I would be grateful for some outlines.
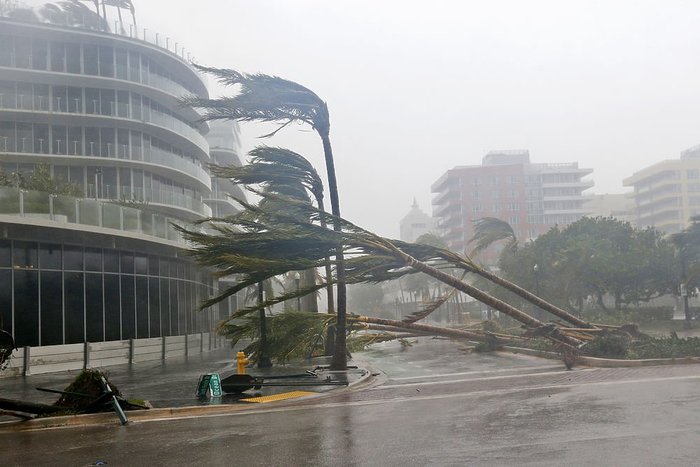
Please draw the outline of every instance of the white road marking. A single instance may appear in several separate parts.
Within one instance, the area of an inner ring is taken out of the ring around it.
[[[529,371],[543,369],[563,368],[561,365],[551,365],[549,366],[539,366],[516,368],[472,371],[449,373],[435,374],[415,376],[397,377],[392,377],[387,374],[387,378],[392,381],[401,381],[423,379],[427,379],[439,377],[454,376],[461,376],[479,374],[490,374],[520,371]]]
[[[532,373],[512,375],[506,375],[492,376],[480,378],[468,378],[434,381],[385,385],[379,386],[372,389],[373,390],[393,389],[402,387],[425,386],[448,384],[466,382],[483,381],[498,380],[514,378],[519,378],[560,374],[568,373],[569,372],[563,369],[558,371],[554,371],[537,373]],[[590,368],[592,369],[580,370],[578,371],[599,371],[596,369]]]

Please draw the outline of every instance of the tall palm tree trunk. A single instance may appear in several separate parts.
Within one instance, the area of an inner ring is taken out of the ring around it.
[[[109,24],[107,20],[106,7],[105,2],[106,1],[102,0],[101,4],[102,8],[103,17],[107,32],[109,29]]]
[[[429,265],[419,261],[395,247],[391,244],[391,249],[396,257],[400,257],[407,266],[431,276],[452,287],[463,292],[488,306],[501,312],[532,328],[540,328],[546,326],[544,323],[506,303],[459,279]],[[555,331],[555,334],[546,336],[551,339],[574,347],[580,345],[582,342]]]
[[[332,370],[345,370],[347,366],[346,327],[346,305],[347,301],[346,282],[346,277],[344,265],[343,245],[339,245],[335,250],[337,282],[337,304],[336,325],[335,346],[332,359],[330,366]],[[333,155],[328,128],[327,131],[319,132],[322,140],[328,180],[328,189],[331,202],[331,207],[332,213],[335,217],[333,225],[335,231],[339,232],[342,230],[340,220],[341,216],[340,212],[337,182],[335,171]]]
[[[335,306],[334,293],[332,279],[332,271],[329,258],[326,258],[325,272],[326,280],[327,310],[328,314],[335,314]],[[335,344],[335,335],[333,326],[328,326],[324,344],[324,355],[329,356],[333,355]],[[317,202],[319,209],[322,213],[325,212],[325,208],[322,196],[316,195]],[[325,218],[322,214],[320,220],[322,228],[327,229],[327,224]]]
[[[538,296],[521,287],[516,284],[486,270],[482,269],[475,269],[474,272],[484,278],[512,292],[531,303],[544,310],[578,327],[585,328],[591,328],[595,326],[542,299]]]

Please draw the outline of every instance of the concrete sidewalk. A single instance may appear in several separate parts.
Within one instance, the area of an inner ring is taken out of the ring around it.
[[[223,348],[210,352],[187,357],[177,357],[156,362],[149,362],[110,366],[101,369],[107,373],[110,381],[118,388],[125,398],[146,400],[155,408],[166,408],[238,403],[241,398],[257,396],[266,396],[296,390],[315,392],[326,392],[344,386],[313,384],[324,381],[328,376],[332,381],[345,380],[350,384],[359,380],[366,374],[366,370],[351,368],[344,372],[330,372],[323,367],[326,363],[326,359],[322,358],[286,365],[275,365],[268,369],[259,369],[251,364],[247,369],[247,373],[260,377],[296,374],[303,374],[308,370],[317,369],[318,378],[298,378],[274,380],[275,384],[287,381],[300,381],[309,382],[309,386],[291,387],[264,387],[259,390],[248,390],[243,395],[227,394],[218,399],[197,398],[195,394],[200,375],[207,373],[219,373],[223,378],[236,372],[235,349]],[[0,378],[0,397],[52,404],[59,396],[34,389],[38,387],[60,390],[64,390],[80,372],[78,371],[68,371],[56,373],[4,378]]]

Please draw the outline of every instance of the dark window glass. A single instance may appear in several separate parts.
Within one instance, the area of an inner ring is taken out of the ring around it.
[[[37,39],[33,39],[32,49],[32,68],[38,70],[46,70],[47,66],[47,52],[48,48],[46,40]]]
[[[80,44],[67,43],[66,46],[67,70],[70,74],[71,73],[81,74],[80,51]]]
[[[104,250],[103,254],[104,256],[104,268],[105,272],[119,272],[119,252],[112,250]]]
[[[122,49],[116,49],[116,66],[117,64],[116,73],[116,77],[120,79],[127,79],[128,77],[127,59],[128,55],[126,50]]]
[[[40,244],[39,251],[39,260],[41,269],[55,269],[60,270],[62,267],[62,256],[61,245],[57,244]]]
[[[148,273],[147,260],[146,256],[137,254],[134,261],[135,267],[135,273],[138,274],[144,274],[144,275]]]
[[[123,275],[121,278],[121,295],[120,293],[122,308],[122,339],[136,338],[135,325],[135,311],[134,288],[134,276],[128,275]]]
[[[16,67],[21,68],[31,68],[31,49],[32,45],[31,43],[31,39],[27,37],[15,37],[15,63]]]
[[[12,62],[13,50],[13,40],[12,36],[0,34],[0,43],[4,45],[0,49],[0,66],[15,66]]]
[[[82,247],[73,246],[69,246],[65,245],[64,248],[64,270],[84,271],[83,258],[83,251]]]
[[[41,281],[40,286],[41,291],[40,295],[41,303],[41,345],[57,345],[63,343],[63,300],[62,273],[57,271],[42,271],[40,277]]]
[[[66,68],[65,47],[65,43],[59,42],[51,42],[51,70],[59,72],[65,72]]]
[[[28,268],[38,268],[38,260],[37,243],[33,242],[28,242],[14,241],[13,264],[15,267]]]
[[[170,313],[170,323],[171,335],[179,335],[178,308],[177,281],[173,279],[169,279],[169,305],[168,309]]]
[[[98,248],[85,248],[85,271],[102,271],[102,250]]]
[[[11,258],[11,244],[9,240],[0,240],[0,267],[9,267],[12,265]]]
[[[121,306],[120,299],[120,293],[119,276],[114,274],[104,274],[104,297],[105,301],[104,305],[105,313],[105,340],[121,340],[121,329],[120,310]]]
[[[148,298],[148,282],[146,277],[135,276],[136,291],[135,295],[136,301],[137,324],[136,328],[137,334],[137,338],[149,338],[149,324],[148,307],[149,303]]]
[[[98,75],[98,58],[97,45],[85,44],[83,46],[84,68],[84,73],[90,75]]]
[[[80,272],[66,272],[64,276],[65,317],[65,344],[85,342],[84,332],[84,273]]]
[[[85,281],[86,313],[86,329],[87,341],[92,342],[100,342],[104,340],[103,327],[104,320],[102,278],[102,274],[86,274]]]
[[[187,297],[186,282],[179,280],[177,281],[178,297],[178,313],[179,333],[182,335],[186,334],[190,331],[187,326],[187,308],[186,301]]]
[[[219,320],[223,320],[227,318],[228,316],[228,310],[230,299],[229,297],[228,299],[222,300],[218,305],[218,318]]]
[[[193,333],[197,332],[196,319],[193,312],[193,304],[195,300],[195,289],[194,285],[190,282],[184,282],[186,289],[186,294],[185,311],[187,315],[187,328],[189,333]]]
[[[12,334],[12,270],[6,269],[4,270],[0,269],[0,328]]]
[[[129,55],[129,79],[133,81],[140,82],[140,56],[138,53],[130,52]]]
[[[39,292],[38,283],[38,271],[27,270],[15,269],[14,284],[15,308],[16,312],[15,329],[15,339],[17,347],[26,346],[34,346],[39,345],[39,317],[38,296]]]
[[[159,275],[159,257],[155,256],[148,256],[148,274],[151,275],[155,275],[155,276]]]
[[[134,257],[132,253],[128,252],[121,252],[121,273],[134,274]]]
[[[171,335],[170,322],[170,309],[169,302],[170,298],[169,287],[169,279],[160,279],[160,301],[161,331],[163,336],[167,336]]]
[[[114,57],[113,48],[109,47],[99,47],[99,68],[101,76],[110,77],[114,77]]]
[[[160,328],[161,328],[160,305],[160,294],[159,279],[154,277],[148,277],[149,297],[149,310],[150,332],[150,337],[160,337],[161,333]]]

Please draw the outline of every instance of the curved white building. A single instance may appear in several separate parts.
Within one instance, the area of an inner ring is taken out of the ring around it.
[[[218,213],[233,212],[213,189],[207,166],[211,162],[206,123],[197,123],[199,114],[178,104],[177,98],[186,94],[208,95],[201,77],[181,56],[148,42],[115,34],[0,18],[0,167],[5,174],[32,173],[40,162],[48,165],[53,179],[77,185],[85,195],[79,198],[21,190],[13,186],[0,187],[0,326],[13,334],[20,347],[176,335],[210,330],[220,314],[227,315],[229,303],[223,303],[217,311],[196,312],[199,299],[209,295],[215,286],[183,253],[183,243],[171,224],[192,221]],[[238,164],[234,132],[229,125],[228,148],[221,148],[219,160]]]

